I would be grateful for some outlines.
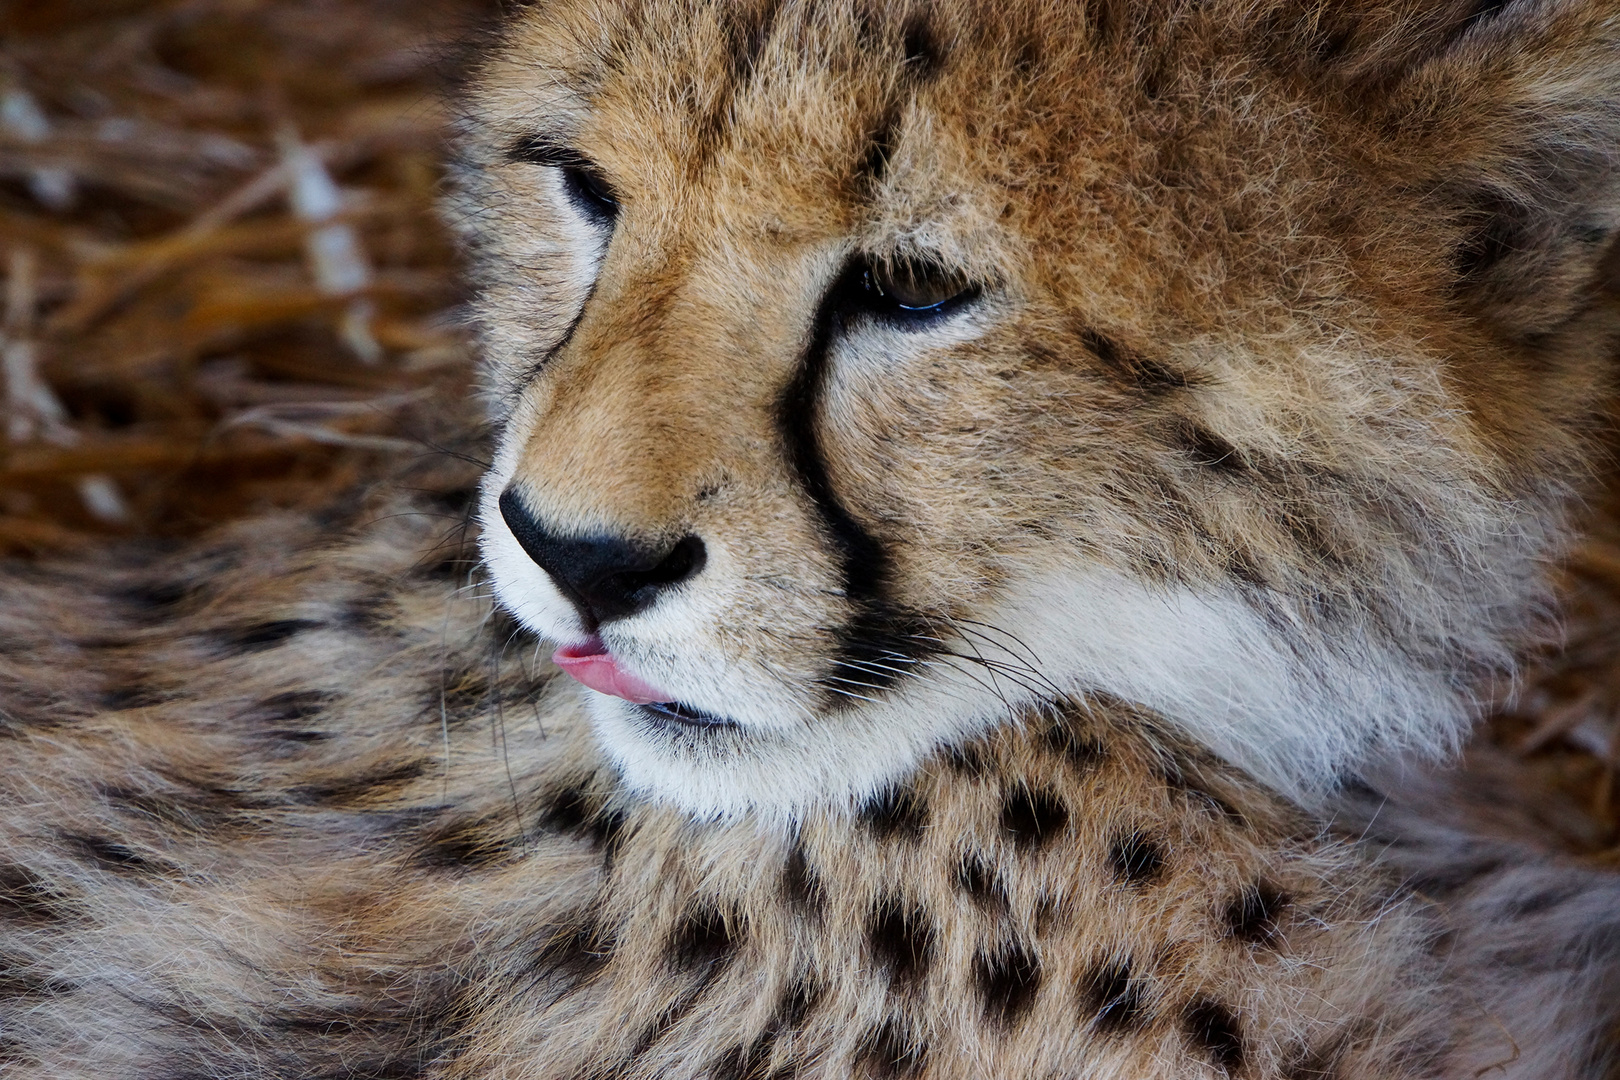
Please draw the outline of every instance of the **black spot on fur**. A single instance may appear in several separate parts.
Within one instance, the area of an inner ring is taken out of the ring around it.
[[[774,1042],[763,1034],[752,1043],[738,1046],[725,1054],[713,1065],[708,1074],[710,1080],[772,1080],[768,1067]]]
[[[870,1033],[861,1042],[855,1054],[855,1075],[873,1080],[887,1080],[915,1075],[920,1072],[926,1058],[926,1048],[910,1037],[902,1023],[892,1018]]]
[[[148,875],[162,872],[162,867],[130,848],[107,838],[85,834],[64,834],[62,839],[81,856],[103,867],[117,872]]]
[[[460,820],[439,826],[425,836],[415,853],[415,862],[425,868],[461,871],[481,869],[507,862],[519,848],[519,839],[508,834],[509,816],[494,820],[488,819]]]
[[[1105,750],[1101,743],[1092,736],[1079,733],[1061,719],[1045,729],[1044,736],[1047,745],[1079,769],[1088,770],[1098,764],[1105,754]]]
[[[447,543],[427,554],[413,569],[413,573],[424,579],[460,583],[466,580],[471,571],[480,563],[461,544]]]
[[[1209,1059],[1213,1064],[1229,1073],[1237,1072],[1244,1060],[1244,1045],[1238,1021],[1231,1011],[1217,1001],[1202,999],[1189,1006],[1184,1015],[1184,1025],[1195,1048]]]
[[[911,986],[925,977],[933,959],[936,932],[924,909],[907,904],[897,896],[891,896],[879,903],[873,911],[868,926],[868,939],[874,959],[889,971],[892,986]]]
[[[1118,839],[1110,850],[1109,862],[1117,878],[1121,883],[1134,886],[1148,883],[1160,875],[1164,867],[1165,854],[1159,845],[1139,832],[1133,832]]]
[[[272,696],[257,703],[252,711],[270,723],[286,724],[305,721],[317,715],[333,701],[334,695],[318,691],[293,691]]]
[[[1102,965],[1088,972],[1081,982],[1080,991],[1083,1010],[1097,1030],[1110,1033],[1124,1032],[1144,1026],[1148,1019],[1144,990],[1141,983],[1135,978],[1128,962]]]
[[[547,806],[540,819],[540,827],[547,831],[570,834],[584,838],[603,850],[609,859],[616,856],[623,843],[627,818],[622,810],[607,808],[586,792],[584,786],[567,786],[560,789],[547,800]]]
[[[688,909],[679,920],[666,945],[666,954],[671,965],[678,969],[696,972],[707,978],[734,955],[740,943],[741,928],[729,922],[718,909],[703,903]]]
[[[1408,888],[1437,897],[1441,897],[1454,893],[1480,878],[1494,873],[1501,869],[1504,860],[1487,850],[1477,852],[1472,858],[1457,858],[1453,861],[1430,867],[1427,872],[1415,875],[1407,882]]]
[[[330,737],[329,733],[308,726],[307,722],[319,716],[335,699],[335,695],[314,691],[296,691],[272,696],[257,703],[245,713],[244,718],[256,727],[262,728],[267,736],[288,743],[311,743],[324,741]]]
[[[786,1080],[797,1073],[791,1064],[775,1072],[768,1069],[774,1046],[782,1036],[797,1030],[820,997],[820,990],[799,978],[789,983],[761,1034],[750,1043],[738,1046],[720,1058],[711,1071],[711,1080]]]
[[[1321,1047],[1301,1049],[1282,1064],[1280,1074],[1281,1080],[1340,1080],[1341,1066],[1348,1047],[1348,1043],[1342,1036]]]
[[[1474,208],[1468,216],[1466,238],[1453,254],[1453,265],[1460,287],[1466,288],[1482,281],[1499,262],[1524,246],[1526,208],[1503,196],[1489,191],[1475,195]]]
[[[1054,793],[1046,790],[1032,791],[1026,787],[1018,786],[1007,791],[1004,796],[1000,820],[1001,828],[1021,847],[1036,848],[1060,834],[1067,826],[1069,814],[1066,804]]]
[[[590,911],[581,911],[564,921],[537,948],[530,966],[530,973],[540,979],[560,978],[571,988],[581,985],[596,976],[611,959],[616,943],[607,929],[597,922]]]
[[[339,806],[381,801],[400,794],[402,789],[427,773],[427,759],[416,759],[357,773],[333,777],[318,782],[288,787],[288,794],[297,801],[309,804]]]
[[[267,804],[252,799],[239,789],[175,778],[186,786],[181,790],[142,790],[129,787],[97,785],[97,791],[110,808],[123,815],[156,823],[165,831],[181,835],[222,840],[229,829],[241,823],[234,812],[254,805],[260,808]]]
[[[468,721],[486,717],[495,698],[495,688],[490,679],[487,669],[482,665],[471,665],[445,669],[439,675],[438,679],[428,683],[422,716],[425,722],[435,728],[445,725],[456,727]]]
[[[810,1012],[820,1001],[822,993],[819,987],[802,978],[795,978],[786,987],[768,1024],[767,1030],[776,1035],[796,1030],[801,1026]]]
[[[1583,888],[1578,883],[1564,883],[1547,887],[1539,888],[1502,905],[1504,914],[1516,919],[1542,914],[1569,901],[1582,894]]]
[[[824,911],[826,898],[824,888],[819,876],[809,862],[801,844],[795,844],[784,865],[782,877],[782,888],[784,896],[794,908],[806,914],[817,917]]]
[[[345,604],[342,619],[345,625],[373,633],[390,629],[390,623],[399,616],[400,608],[397,599],[386,592],[377,592],[349,599]]]
[[[0,919],[8,922],[41,925],[70,918],[72,914],[65,896],[51,887],[47,882],[20,866],[0,863]]]
[[[124,588],[113,595],[113,599],[156,621],[172,618],[176,610],[192,593],[186,584],[177,581],[153,580]]]
[[[72,984],[58,977],[32,968],[26,959],[0,954],[0,1000],[37,999],[56,997],[71,993],[77,988]]]
[[[727,5],[723,28],[734,81],[739,90],[750,81],[758,61],[770,39],[780,4],[775,0]]]
[[[902,785],[891,785],[871,798],[861,809],[859,816],[862,823],[879,839],[891,839],[898,837],[914,840],[920,838],[926,825],[928,812],[926,804],[913,788]]]
[[[958,887],[977,903],[987,908],[1004,909],[1009,905],[1007,895],[1001,881],[980,855],[974,852],[966,852],[958,863],[955,877]]]
[[[1008,1025],[1016,1024],[1035,1002],[1041,983],[1041,968],[1034,954],[1021,942],[1014,941],[989,954],[979,953],[975,959],[975,980],[984,1002],[986,1017]]]
[[[266,650],[280,645],[299,633],[322,626],[321,622],[305,619],[287,619],[270,621],[219,632],[218,639],[222,650],[231,654],[242,654]]]
[[[610,861],[617,857],[623,845],[626,834],[627,817],[624,811],[617,809],[603,809],[589,823],[588,834],[593,844],[603,850],[605,858]]]
[[[1278,930],[1281,911],[1288,903],[1287,896],[1264,882],[1244,888],[1226,907],[1224,917],[1234,936],[1240,940],[1256,944],[1266,944],[1274,938]]]
[[[1515,0],[1476,0],[1455,32],[1454,37],[1459,36],[1495,18],[1511,5]]]
[[[1163,780],[1168,788],[1195,806],[1221,817],[1233,825],[1246,828],[1250,824],[1247,818],[1229,802],[1209,789],[1205,784],[1200,782],[1179,767],[1173,765],[1164,769]]]
[[[634,1042],[629,1057],[633,1059],[641,1057],[687,1016],[701,999],[711,976],[706,973],[704,978],[696,988],[688,988],[674,997],[650,1024],[645,1026]]]
[[[952,770],[971,777],[984,777],[989,769],[983,746],[978,743],[970,743],[959,746],[949,746],[944,752],[944,760]]]
[[[1110,338],[1089,329],[1081,329],[1078,333],[1085,348],[1118,380],[1133,389],[1151,395],[1186,388],[1192,382],[1186,375],[1155,361],[1143,357],[1125,348]]]
[[[548,806],[541,819],[541,828],[559,832],[580,832],[595,815],[595,806],[582,787],[570,786],[560,790],[548,800]]]
[[[942,66],[943,54],[939,41],[923,10],[913,10],[902,29],[902,45],[907,74],[915,79],[927,79],[936,75]]]
[[[104,688],[98,697],[102,707],[110,711],[117,711],[148,707],[159,704],[168,698],[168,693],[139,679],[112,683]]]
[[[1208,428],[1191,421],[1183,421],[1178,425],[1176,438],[1183,452],[1194,465],[1230,476],[1245,474],[1248,470],[1244,456],[1232,445]]]

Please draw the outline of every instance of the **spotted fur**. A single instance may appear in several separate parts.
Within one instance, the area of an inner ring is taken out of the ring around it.
[[[24,1078],[520,1078],[524,1080],[1241,1077],[1271,1080],[1606,1080],[1619,1068],[1620,886],[1477,814],[1464,777],[1398,772],[1392,754],[1445,750],[1465,730],[1470,698],[1537,618],[1541,562],[1558,550],[1620,315],[1604,281],[1616,212],[1620,12],[1593,0],[1493,4],[703,3],[562,0],[514,15],[473,85],[454,206],[474,247],[498,452],[480,490],[484,570],[423,498],[373,491],[311,518],[263,517],[171,551],[127,546],[96,562],[11,565],[0,591],[0,1072]],[[665,725],[559,677],[539,641],[590,632],[712,722]],[[595,612],[529,557],[540,542],[621,552],[686,551],[681,579]],[[928,323],[875,320],[841,291],[907,260],[931,261],[957,303]]]

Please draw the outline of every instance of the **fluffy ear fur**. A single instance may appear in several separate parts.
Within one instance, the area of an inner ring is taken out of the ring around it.
[[[1433,162],[1440,173],[1410,176],[1408,182],[1433,185],[1436,213],[1456,226],[1454,256],[1460,300],[1511,338],[1532,339],[1555,332],[1579,316],[1604,294],[1603,278],[1615,279],[1617,230],[1620,226],[1620,8],[1610,0],[1518,0],[1504,4],[1472,1],[1413,15],[1404,26],[1372,23],[1379,34],[1369,42],[1364,24],[1336,73],[1347,95],[1365,94],[1374,103],[1367,118],[1385,137],[1380,151],[1398,162]]]

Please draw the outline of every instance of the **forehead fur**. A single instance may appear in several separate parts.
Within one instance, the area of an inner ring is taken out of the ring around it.
[[[700,201],[723,211],[731,228],[783,239],[858,232],[879,243],[905,237],[976,262],[981,274],[1032,275],[1100,321],[1127,329],[1152,311],[1195,333],[1216,331],[1239,309],[1249,319],[1288,314],[1348,293],[1380,307],[1384,326],[1406,311],[1432,335],[1436,316],[1451,305],[1455,268],[1444,256],[1462,243],[1494,163],[1511,155],[1515,63],[1508,53],[1487,58],[1490,80],[1448,69],[1445,56],[1492,14],[1476,4],[1260,6],[1251,3],[863,3],[551,4],[509,26],[509,48],[487,68],[481,105],[498,141],[545,135],[570,140],[602,167],[629,203],[652,203],[700,183],[725,197]]]

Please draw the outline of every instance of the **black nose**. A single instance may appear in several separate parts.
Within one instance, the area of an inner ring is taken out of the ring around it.
[[[583,537],[560,537],[546,531],[511,487],[500,496],[499,505],[503,517],[519,544],[572,601],[591,630],[601,623],[640,612],[652,604],[663,590],[697,575],[704,565],[706,554],[702,539],[689,535],[671,544],[655,544],[634,538],[601,534]]]

